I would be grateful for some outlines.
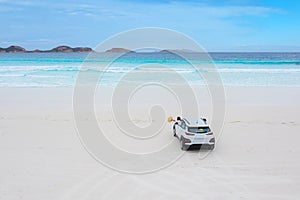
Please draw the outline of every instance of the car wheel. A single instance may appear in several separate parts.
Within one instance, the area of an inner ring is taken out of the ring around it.
[[[210,150],[213,150],[215,146],[214,144],[212,145],[210,145]]]
[[[186,151],[188,149],[188,145],[187,147],[182,139],[181,137],[180,142],[180,146],[181,150]]]
[[[177,137],[176,133],[176,129],[174,125],[173,130],[173,136],[176,137]]]

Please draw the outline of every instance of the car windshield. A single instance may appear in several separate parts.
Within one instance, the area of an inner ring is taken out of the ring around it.
[[[210,128],[208,127],[189,127],[188,130],[189,132],[194,133],[206,133],[210,132]]]

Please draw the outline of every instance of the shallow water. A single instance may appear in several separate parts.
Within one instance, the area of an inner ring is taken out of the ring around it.
[[[113,85],[118,84],[125,75],[129,73],[140,73],[137,81],[150,82],[154,75],[156,80],[172,82],[175,73],[182,76],[190,85],[205,85],[206,81],[202,78],[212,73],[215,73],[212,67],[216,67],[224,86],[269,86],[300,87],[300,53],[210,53],[211,61],[201,54],[193,53],[184,54],[187,60],[174,54],[168,53],[129,53],[113,61],[114,54],[104,53],[93,53],[87,58],[89,54],[85,53],[15,53],[13,54],[0,54],[0,87],[47,87],[74,86],[79,72],[90,74],[100,73],[102,79],[97,82],[104,85]],[[188,61],[192,61],[200,70],[197,71]]]

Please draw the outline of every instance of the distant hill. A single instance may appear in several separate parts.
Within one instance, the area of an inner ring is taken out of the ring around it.
[[[164,50],[159,51],[161,52],[165,52],[178,53],[194,53],[196,52],[188,49],[166,49]]]
[[[73,48],[68,46],[59,46],[50,50],[44,51],[47,52],[92,52],[93,50],[91,48],[87,47],[77,47]]]
[[[14,46],[14,45],[7,48],[1,48],[0,46],[0,53],[57,53],[61,52],[65,53],[74,52],[93,52],[95,51],[91,48],[87,47],[77,47],[73,48],[68,46],[59,46],[54,48],[50,50],[38,50],[40,49],[32,50],[27,50],[24,48],[20,46]],[[105,51],[105,52],[110,53],[123,53],[136,52],[134,51],[129,49],[121,48],[112,48],[110,49]],[[195,52],[195,51],[184,49],[164,49],[166,50],[162,50],[159,52],[179,53],[190,53]]]
[[[7,48],[1,48],[0,46],[0,53],[13,53],[22,52],[26,52],[26,49],[23,48],[19,46],[11,46]]]
[[[128,49],[122,48],[112,48],[110,49],[105,51],[105,52],[116,53],[122,53],[135,52],[133,51]]]
[[[11,46],[7,48],[0,48],[0,53],[40,53],[65,52],[93,52],[93,49],[92,49],[88,47],[77,47],[73,48],[68,46],[59,46],[50,50],[41,50],[37,49],[32,51],[26,50],[25,48],[18,46]]]

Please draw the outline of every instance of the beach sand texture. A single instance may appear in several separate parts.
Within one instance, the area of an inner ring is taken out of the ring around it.
[[[21,199],[40,200],[62,199],[60,200],[95,199],[184,199],[190,198],[201,199],[299,199],[300,195],[299,187],[300,183],[300,121],[299,117],[300,109],[300,88],[258,87],[226,87],[226,116],[222,134],[219,133],[215,150],[204,159],[200,159],[197,151],[189,151],[171,166],[154,173],[139,175],[124,174],[112,170],[102,165],[90,156],[82,145],[76,131],[72,110],[72,88],[1,88],[0,111],[0,199],[11,200]],[[166,135],[165,140],[173,140],[172,131],[172,124],[167,124],[170,128]],[[109,114],[105,114],[99,119],[108,124],[112,123]]]

